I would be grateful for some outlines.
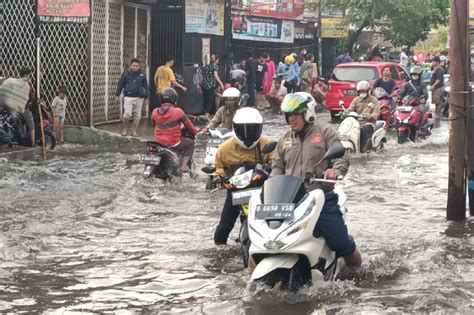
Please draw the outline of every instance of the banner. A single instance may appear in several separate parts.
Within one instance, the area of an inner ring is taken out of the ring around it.
[[[210,42],[210,38],[202,38],[202,55],[203,67],[209,64],[210,62],[210,55],[211,57],[210,50],[211,43]]]
[[[303,23],[296,21],[295,20],[294,29],[294,39],[297,40],[314,40],[316,37],[316,29],[314,25],[314,23]]]
[[[264,18],[254,17],[239,15],[234,15],[232,18],[232,35],[234,39],[259,41],[274,42],[293,43],[294,37],[294,22],[292,21]]]
[[[91,15],[90,0],[37,0],[37,14],[40,22],[67,23],[87,23],[90,16]]]
[[[224,36],[224,0],[187,0],[185,8],[185,33],[197,33]]]
[[[303,18],[304,6],[305,0],[281,0],[277,1],[273,0],[233,0],[232,3],[233,4],[232,8],[243,10],[249,15],[253,16],[272,17],[286,19],[298,20]]]
[[[321,37],[324,38],[340,38],[347,37],[348,35],[348,31],[346,27],[343,23],[342,18],[331,18],[323,17],[321,20]]]

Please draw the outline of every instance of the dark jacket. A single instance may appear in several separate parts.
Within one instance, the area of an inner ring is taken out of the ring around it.
[[[127,71],[123,73],[117,85],[116,96],[120,96],[123,90],[124,97],[139,97],[144,98],[148,97],[148,85],[146,77],[143,72],[140,70],[136,72],[131,71]]]
[[[409,95],[418,98],[424,96],[426,100],[427,96],[425,92],[425,85],[422,83],[416,84],[411,81],[408,81],[402,88],[398,97],[401,101],[405,96]]]

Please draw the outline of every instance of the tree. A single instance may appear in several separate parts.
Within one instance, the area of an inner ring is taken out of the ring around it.
[[[385,39],[390,41],[395,45],[404,45],[412,46],[419,40],[423,40],[427,38],[428,33],[432,28],[436,28],[440,25],[446,25],[449,18],[449,0],[324,0],[323,7],[342,11],[344,14],[344,22],[350,29],[348,40],[348,50],[352,52],[354,45],[364,29],[369,29],[380,33]]]

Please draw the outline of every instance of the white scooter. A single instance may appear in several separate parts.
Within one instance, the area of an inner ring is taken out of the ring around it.
[[[204,161],[205,166],[211,167],[214,166],[214,163],[218,148],[221,144],[234,135],[233,129],[221,128],[217,128],[215,129],[210,129],[208,130],[210,137],[208,140],[206,147],[206,153]],[[209,178],[206,184],[206,189],[212,189],[213,175],[209,175]]]
[[[339,137],[343,146],[348,150],[357,153],[366,152],[361,149],[360,141],[361,135],[361,126],[358,113],[352,111],[348,112],[346,111],[342,116],[342,120],[338,129]],[[367,151],[376,151],[382,149],[386,140],[385,121],[379,120],[374,124],[374,132],[368,144]],[[339,105],[344,109],[344,102],[340,101]],[[369,106],[366,110],[367,110],[371,107]]]
[[[295,176],[281,175],[270,178],[265,182],[263,190],[263,201],[261,189],[253,192],[249,202],[248,231],[251,243],[249,253],[256,265],[251,277],[251,281],[260,281],[272,287],[296,291],[305,284],[334,279],[339,272],[338,259],[333,251],[329,249],[323,237],[314,237],[313,232],[325,202],[325,193],[319,189],[307,192],[302,179]],[[327,160],[331,160],[342,157],[347,149],[341,147],[329,149],[325,156],[317,165]],[[341,211],[345,212],[344,204],[347,198],[343,192],[339,191],[339,203]],[[317,182],[336,183],[334,181],[315,178],[314,173],[306,179],[310,182]]]

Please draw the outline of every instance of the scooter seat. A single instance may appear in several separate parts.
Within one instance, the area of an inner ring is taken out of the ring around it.
[[[377,121],[376,120],[375,126],[375,130],[376,130],[380,129],[384,127],[386,123],[385,121],[379,121],[381,120]]]

